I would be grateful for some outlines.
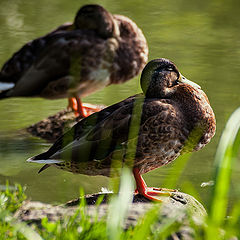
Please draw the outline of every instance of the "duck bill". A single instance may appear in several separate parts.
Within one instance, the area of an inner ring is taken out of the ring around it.
[[[186,84],[188,84],[196,88],[201,89],[201,87],[197,84],[191,81],[186,78],[181,74],[180,73],[179,82]]]

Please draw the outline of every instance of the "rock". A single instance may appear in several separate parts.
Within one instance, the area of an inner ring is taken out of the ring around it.
[[[154,207],[159,209],[158,213],[157,222],[154,228],[159,228],[167,222],[171,221],[181,226],[179,231],[172,234],[171,239],[177,240],[178,239],[194,239],[194,230],[189,225],[189,213],[192,220],[197,224],[202,224],[202,220],[207,215],[203,206],[195,199],[191,196],[187,194],[179,192],[174,192],[169,196],[165,196],[161,197],[163,204],[156,204],[146,199],[142,196],[138,194],[134,195],[133,201],[129,208],[129,212],[123,226],[125,230],[131,226],[135,226],[139,218],[143,217],[145,213]],[[38,202],[28,201],[24,203],[20,209],[16,212],[15,217],[30,224],[34,223],[40,226],[42,218],[47,217],[49,221],[55,221],[64,217],[73,215],[78,207],[79,199],[77,199],[60,206],[55,206]],[[96,213],[96,208],[94,205],[99,196],[104,195],[103,201],[98,208],[99,219],[100,218],[106,215],[108,210],[108,205],[107,200],[114,194],[110,193],[100,193],[96,194],[88,195],[85,198],[87,204],[86,208],[88,216],[94,217]]]
[[[65,109],[51,116],[32,125],[27,128],[26,129],[27,132],[34,136],[39,137],[48,141],[53,142],[65,132],[67,131],[74,125],[79,121],[82,119],[80,118],[76,118],[73,111],[69,109]],[[101,109],[105,108],[107,106],[100,105],[84,104],[86,106]],[[95,109],[91,109],[87,111],[91,114],[97,111],[93,110]]]

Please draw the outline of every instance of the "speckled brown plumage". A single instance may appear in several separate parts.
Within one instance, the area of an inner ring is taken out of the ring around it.
[[[102,7],[98,5],[85,5],[78,12],[73,23],[67,23],[59,27],[55,30],[42,37],[36,39],[26,44],[9,59],[3,66],[0,75],[0,99],[3,98],[17,96],[39,96],[47,98],[58,98],[70,96],[78,96],[83,97],[107,85],[112,84],[122,83],[136,76],[142,69],[146,63],[148,54],[148,47],[144,36],[142,32],[133,21],[124,16],[111,14]],[[14,83],[10,88],[6,83]]]
[[[141,174],[169,163],[185,152],[197,151],[204,147],[211,139],[214,135],[216,126],[214,113],[205,94],[198,85],[184,78],[173,63],[166,59],[156,59],[149,62],[143,70],[141,78],[141,85],[143,90],[143,94],[138,94],[128,98],[86,118],[79,122],[68,132],[57,140],[53,146],[46,152],[37,156],[30,158],[29,162],[47,163],[43,169],[51,165],[76,173],[81,173],[91,175],[104,175],[109,176],[111,167],[121,168],[125,164],[134,169],[138,169]],[[129,161],[132,155],[133,162]]]

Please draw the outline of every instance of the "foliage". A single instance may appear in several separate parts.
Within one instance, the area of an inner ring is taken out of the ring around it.
[[[32,239],[38,240],[42,239],[40,236],[29,227],[27,227],[25,223],[19,222],[12,216],[12,212],[13,213],[20,207],[22,203],[26,198],[25,194],[23,192],[23,188],[19,185],[15,185],[15,187],[14,188],[10,188],[8,184],[7,182],[5,190],[6,191],[0,192],[0,239],[14,240],[19,239],[19,240]]]
[[[127,206],[131,200],[133,187],[129,170],[124,169],[120,184],[120,192],[118,196],[112,199],[109,205],[108,217],[99,219],[97,212],[94,219],[89,217],[86,213],[86,204],[83,197],[77,210],[74,215],[55,222],[49,222],[47,218],[43,219],[41,229],[36,226],[30,227],[25,224],[14,219],[13,214],[21,205],[26,197],[21,186],[17,184],[12,190],[7,183],[5,191],[0,192],[0,239],[18,239],[22,240],[29,239],[62,240],[89,239],[109,239],[114,240],[129,239],[133,240],[150,239],[166,239],[170,236],[172,232],[175,232],[182,226],[173,219],[164,222],[164,224],[156,225],[159,218],[159,205],[154,205],[152,209],[140,220],[134,228],[132,227],[127,230],[123,230],[122,224],[128,210]],[[240,219],[240,203],[235,203],[228,217],[227,207],[228,205],[228,194],[230,186],[231,169],[238,153],[240,146],[240,136],[239,132],[240,124],[240,107],[232,115],[226,125],[219,143],[215,159],[215,167],[216,171],[214,176],[215,184],[213,189],[210,213],[204,224],[199,225],[190,219],[190,224],[194,232],[194,239],[216,239],[230,239],[234,236],[240,237],[240,231],[239,227]],[[182,165],[177,167],[179,171],[184,168]],[[96,206],[96,210],[101,201],[100,199]]]
[[[212,196],[212,200],[209,219],[208,220],[208,224],[209,228],[207,231],[207,239],[221,239],[221,228],[225,228],[226,232],[226,235],[236,234],[236,235],[240,236],[239,225],[238,227],[240,215],[239,216],[240,210],[239,205],[233,206],[233,211],[230,218],[227,219],[228,194],[230,187],[230,183],[231,171],[233,167],[234,161],[239,151],[240,145],[240,136],[239,132],[240,124],[240,107],[231,115],[226,125],[220,140],[216,154],[215,161],[215,170],[216,170],[214,178],[215,183]],[[236,224],[236,228],[232,227]]]

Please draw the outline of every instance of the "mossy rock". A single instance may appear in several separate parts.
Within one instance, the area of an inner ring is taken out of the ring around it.
[[[64,133],[70,129],[74,125],[83,118],[76,117],[73,111],[69,109],[64,109],[55,114],[48,117],[26,128],[26,131],[32,135],[46,140],[50,142],[53,142]],[[87,104],[89,107],[93,107],[93,109],[89,110],[90,115],[91,114],[95,112],[96,112],[95,108],[102,109],[106,107],[106,106],[101,105],[97,105]]]
[[[203,206],[193,197],[187,194],[175,191],[169,196],[162,196],[162,204],[158,204],[151,202],[138,194],[134,195],[132,204],[130,204],[128,214],[123,227],[127,229],[136,225],[139,219],[143,217],[149,211],[154,208],[158,215],[157,220],[154,224],[154,230],[160,228],[167,222],[171,221],[179,227],[177,232],[173,232],[170,239],[194,239],[194,231],[190,226],[190,222],[193,222],[197,225],[202,225],[204,218],[207,214]],[[54,205],[31,201],[26,201],[18,211],[16,212],[15,217],[30,224],[36,224],[41,227],[41,220],[45,217],[47,217],[49,221],[55,221],[74,214],[79,205],[79,199],[75,199],[63,205],[55,206]],[[99,196],[103,195],[103,201],[97,209],[99,218],[106,216],[109,207],[108,200],[113,194],[111,193],[100,193],[96,194],[88,195],[85,198],[87,204],[86,209],[87,214],[94,219],[96,212],[96,208],[95,204]]]

